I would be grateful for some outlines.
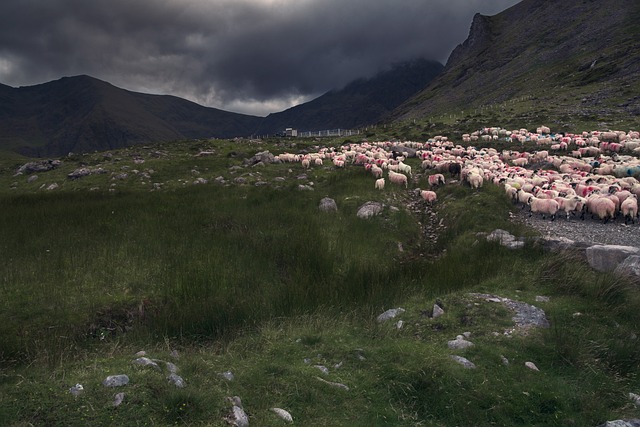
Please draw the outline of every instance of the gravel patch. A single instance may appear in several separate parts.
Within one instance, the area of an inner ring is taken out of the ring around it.
[[[570,217],[568,220],[562,215],[554,221],[547,219],[543,219],[538,215],[534,215],[530,218],[527,208],[523,210],[519,210],[511,219],[517,222],[523,223],[539,231],[543,237],[565,238],[591,245],[595,244],[608,245],[616,245],[640,247],[640,227],[639,223],[624,225],[624,219],[619,218],[615,221],[604,224],[600,221],[591,219],[588,213],[582,221],[577,217]]]

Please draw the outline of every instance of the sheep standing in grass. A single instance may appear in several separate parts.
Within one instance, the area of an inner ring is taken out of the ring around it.
[[[375,189],[383,190],[385,186],[385,180],[384,178],[380,178],[375,181]]]
[[[408,181],[407,176],[401,173],[397,173],[391,170],[389,170],[389,179],[392,183],[400,185],[404,184],[405,188],[408,188]]]
[[[437,187],[437,186],[445,184],[445,179],[443,175],[441,174],[433,174],[435,175],[430,175],[428,178],[428,182],[431,187]]]

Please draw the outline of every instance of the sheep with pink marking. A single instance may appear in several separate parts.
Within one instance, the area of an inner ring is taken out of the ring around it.
[[[422,190],[421,189],[420,194],[423,200],[428,203],[431,204],[437,200],[437,195],[434,191],[428,190]]]

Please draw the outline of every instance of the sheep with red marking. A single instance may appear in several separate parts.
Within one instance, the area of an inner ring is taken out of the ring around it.
[[[443,175],[441,174],[433,174],[435,175],[430,175],[428,178],[428,182],[431,187],[436,187],[440,185],[444,185],[445,183],[445,179]]]

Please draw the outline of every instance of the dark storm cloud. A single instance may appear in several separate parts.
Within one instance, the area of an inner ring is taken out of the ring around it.
[[[136,0],[3,0],[0,4],[0,82],[14,86],[36,84],[70,75],[87,74],[131,90],[177,95],[213,107],[256,114],[278,111],[364,76],[370,76],[393,63],[418,57],[427,57],[444,63],[452,49],[466,38],[474,13],[495,14],[514,4],[516,0]]]

